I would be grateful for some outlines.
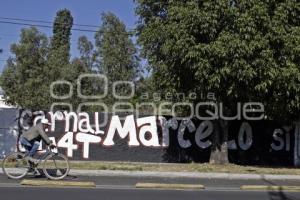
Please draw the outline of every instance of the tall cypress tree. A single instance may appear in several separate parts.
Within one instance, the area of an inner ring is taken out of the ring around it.
[[[48,59],[48,87],[53,81],[61,80],[74,81],[72,70],[72,66],[70,63],[70,43],[71,29],[73,25],[73,18],[70,11],[66,9],[58,11],[55,19],[53,25],[53,34],[50,47]],[[68,93],[68,88],[62,87],[54,88],[55,95],[64,95]],[[49,102],[48,105],[51,106],[51,103],[58,100],[52,99],[49,92],[48,98]],[[50,91],[50,89],[47,90]]]
[[[70,11],[66,9],[65,9],[58,11],[53,25],[53,33],[49,55],[49,58],[48,58],[50,81],[54,81],[59,79],[63,79],[69,67],[70,53],[70,42],[71,30],[73,23],[73,18]]]

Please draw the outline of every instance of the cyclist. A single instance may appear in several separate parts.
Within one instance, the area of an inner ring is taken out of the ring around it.
[[[41,139],[42,140],[46,143],[46,144],[50,146],[50,148],[54,148],[55,146],[49,138],[45,132],[45,130],[50,128],[51,123],[49,123],[48,119],[44,118],[43,118],[40,123],[32,127],[21,135],[20,139],[20,143],[24,146],[27,151],[25,155],[26,160],[27,160],[30,162],[35,163],[35,159],[33,157],[36,153],[39,147]]]

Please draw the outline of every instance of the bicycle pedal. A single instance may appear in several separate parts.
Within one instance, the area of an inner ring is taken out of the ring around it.
[[[30,173],[35,172],[35,169],[33,168],[29,168],[27,172]]]
[[[35,169],[33,175],[40,175],[40,174],[37,169]]]

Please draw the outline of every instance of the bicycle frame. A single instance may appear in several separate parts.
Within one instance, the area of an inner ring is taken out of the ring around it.
[[[35,160],[39,161],[36,163],[36,166],[40,165],[42,161],[43,162],[46,158],[46,157],[50,155],[54,155],[57,154],[53,152],[49,146],[48,148],[47,146],[46,151],[45,153],[41,153],[41,155],[39,155],[39,157]]]

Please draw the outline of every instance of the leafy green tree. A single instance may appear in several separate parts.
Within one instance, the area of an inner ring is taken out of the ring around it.
[[[113,82],[118,81],[134,81],[138,78],[140,71],[140,67],[139,58],[137,54],[137,49],[134,44],[131,38],[131,34],[127,31],[124,23],[116,16],[112,13],[108,12],[102,14],[102,24],[99,30],[95,36],[96,44],[95,42],[99,71],[107,76],[108,80],[109,88],[113,88],[112,87]],[[105,101],[108,105],[112,104],[112,103],[117,100],[113,98],[110,92]],[[118,93],[127,94],[129,89],[126,87],[121,87],[117,89]]]
[[[45,109],[47,106],[47,101],[45,101],[45,95],[44,91],[48,90],[47,86],[44,84],[47,79],[47,76],[45,76],[45,70],[46,60],[48,49],[48,40],[46,36],[38,31],[36,28],[32,27],[27,29],[22,29],[19,42],[11,45],[11,52],[13,55],[13,57],[9,58],[7,62],[6,66],[1,76],[0,83],[1,86],[5,92],[6,99],[9,104],[16,105],[21,107],[35,110],[40,109]]]
[[[119,80],[126,81],[134,81],[139,71],[139,59],[137,55],[137,50],[133,42],[130,37],[130,35],[126,28],[125,24],[116,16],[112,13],[102,13],[102,24],[99,30],[95,36],[97,52],[99,57],[100,63],[100,71],[102,71],[107,75],[111,82]]]
[[[78,40],[78,49],[80,53],[80,59],[84,64],[84,65],[92,71],[93,70],[97,70],[96,67],[97,62],[96,58],[96,54],[94,50],[94,46],[91,41],[90,42],[86,36],[80,36]]]
[[[22,30],[20,43],[12,45],[11,51],[15,56],[8,60],[6,69],[4,71],[1,77],[1,86],[3,87],[9,103],[17,105],[23,108],[26,108],[34,110],[41,110],[39,109],[49,110],[49,109],[53,102],[57,102],[58,100],[51,97],[50,92],[50,86],[54,81],[61,80],[69,81],[73,84],[75,93],[76,91],[76,81],[79,74],[87,72],[85,66],[75,60],[70,63],[70,38],[73,21],[70,11],[65,9],[58,11],[53,26],[53,35],[49,46],[46,36],[38,32],[36,28],[26,29]],[[59,96],[61,96],[69,93],[69,87],[66,85],[54,88],[54,93]],[[79,101],[77,98],[65,99],[74,106],[78,105]]]
[[[214,1],[184,0],[186,1],[172,0],[165,1],[161,0],[136,0],[137,6],[136,12],[140,17],[138,28],[139,41],[142,46],[144,54],[153,68],[153,75],[156,81],[156,86],[170,92],[183,92],[187,94],[191,92],[201,93],[214,92],[217,103],[223,103],[224,116],[235,116],[238,102],[262,102],[265,107],[265,112],[269,119],[289,121],[299,118],[300,104],[300,67],[300,2],[296,0],[285,0],[281,1],[273,0],[226,0]],[[212,147],[211,163],[228,163],[227,148],[227,139],[228,127],[226,121],[218,119],[214,137],[215,141]],[[203,100],[198,98],[195,102]]]
[[[78,49],[80,53],[80,57],[73,60],[73,64],[75,64],[75,66],[80,67],[83,69],[81,74],[87,73],[92,74],[98,74],[103,72],[98,70],[100,69],[99,65],[99,60],[98,53],[94,50],[94,46],[92,42],[88,40],[89,39],[85,36],[81,36],[78,40]],[[81,80],[81,93],[87,96],[91,96],[95,95],[99,93],[103,94],[103,82],[96,78],[93,78],[89,77],[91,78]],[[99,111],[99,108],[90,106],[82,108],[82,111],[91,112]],[[79,98],[78,102],[83,102],[84,100]]]

